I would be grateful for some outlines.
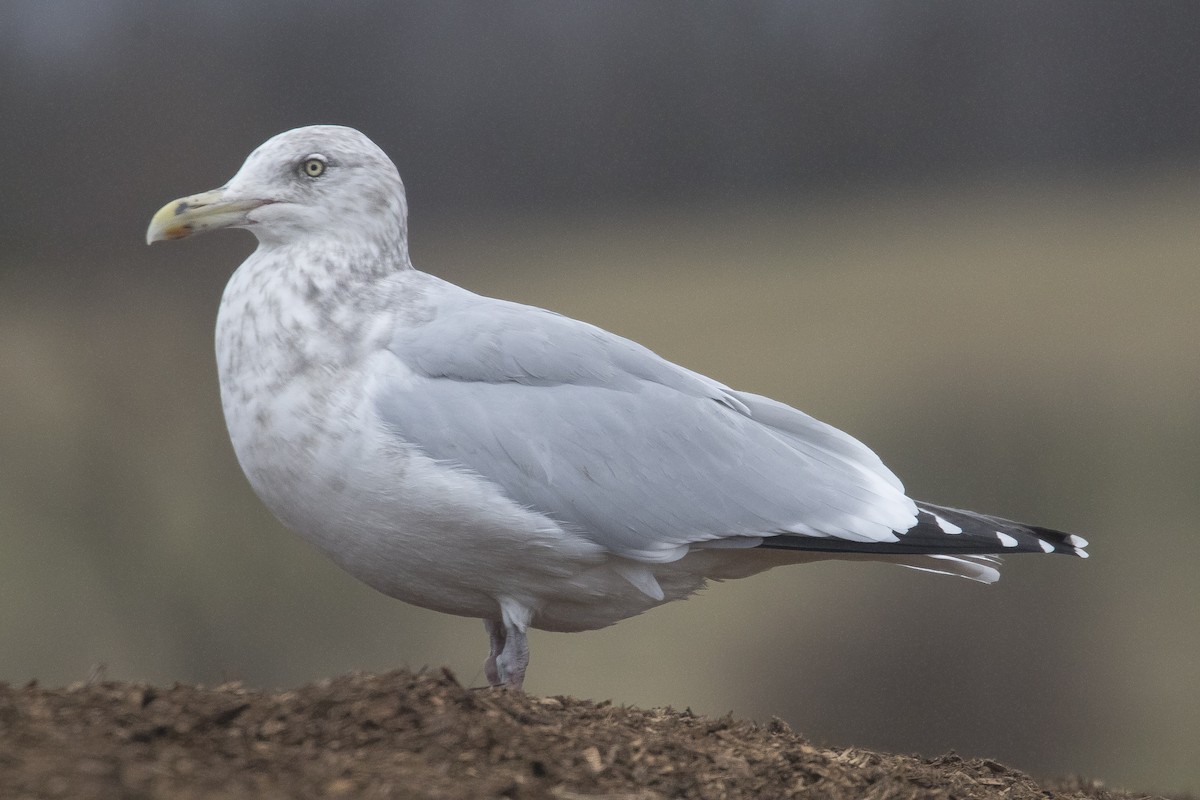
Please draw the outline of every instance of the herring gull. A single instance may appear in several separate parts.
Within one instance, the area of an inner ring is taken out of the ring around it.
[[[146,235],[148,243],[231,226],[251,230],[259,245],[230,278],[219,306],[216,334],[221,400],[234,451],[253,489],[276,516],[354,576],[387,595],[431,610],[483,619],[491,644],[484,671],[490,684],[521,689],[529,660],[527,627],[570,632],[599,628],[698,591],[707,580],[749,576],[775,566],[829,559],[874,560],[986,582],[998,579],[997,554],[1027,552],[1087,555],[1080,536],[910,499],[896,476],[860,441],[783,403],[732,388],[661,358],[645,347],[596,327],[540,308],[484,297],[412,268],[407,247],[407,196],[390,158],[361,132],[345,127],[321,125],[285,131],[258,147],[224,187],[173,201],[154,215]]]

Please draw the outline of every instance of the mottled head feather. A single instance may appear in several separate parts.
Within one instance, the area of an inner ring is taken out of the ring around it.
[[[385,153],[361,132],[344,126],[320,125],[289,130],[273,137],[254,150],[225,188],[230,197],[259,200],[266,203],[249,214],[247,227],[266,246],[286,246],[314,237],[350,245],[369,244],[381,252],[399,253],[407,266],[407,206],[404,188],[397,169]],[[307,174],[305,164],[315,158],[326,165],[319,176]]]

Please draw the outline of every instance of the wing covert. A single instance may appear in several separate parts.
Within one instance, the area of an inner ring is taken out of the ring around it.
[[[741,393],[663,360],[646,348],[592,326],[534,308],[474,297],[441,310],[434,322],[399,332],[389,349],[412,371],[410,379],[385,382],[376,403],[380,416],[402,437],[438,460],[458,464],[499,484],[511,498],[583,533],[614,552],[645,561],[671,561],[683,556],[691,544],[733,537],[769,536],[784,533],[867,542],[887,541],[915,522],[916,508],[873,453],[853,439],[802,414],[810,428],[771,425],[772,413],[786,420],[788,407]]]

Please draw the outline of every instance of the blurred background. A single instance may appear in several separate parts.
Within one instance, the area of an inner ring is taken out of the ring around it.
[[[223,283],[254,242],[241,232],[146,248],[148,217],[167,200],[222,184],[261,141],[286,128],[329,121],[359,127],[392,155],[407,183],[416,265],[480,292],[544,306],[602,325],[723,382],[790,402],[870,443],[917,497],[1076,531],[1092,540],[1092,559],[1010,557],[1001,583],[985,586],[882,566],[818,564],[725,584],[600,633],[534,634],[529,691],[785,720],[818,743],[992,757],[1043,777],[1078,772],[1130,790],[1200,791],[1200,542],[1194,529],[1200,509],[1200,6],[1189,3],[923,3],[823,0],[706,4],[650,2],[109,2],[6,0],[0,6],[0,676],[4,682],[71,683],[103,663],[110,678],[287,687],[343,671],[450,665],[465,683],[482,685],[482,624],[407,607],[357,584],[276,523],[254,498],[235,461],[221,420],[212,347],[213,322]]]

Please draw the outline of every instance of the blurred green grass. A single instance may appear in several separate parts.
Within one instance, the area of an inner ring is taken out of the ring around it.
[[[1071,769],[1137,789],[1200,788],[1195,744],[1200,738],[1200,598],[1194,576],[1200,459],[1200,269],[1200,190],[1190,175],[1164,171],[1039,185],[998,183],[830,197],[822,201],[622,212],[605,218],[422,220],[414,197],[413,252],[417,266],[485,293],[540,305],[602,325],[726,383],[782,399],[851,432],[875,448],[915,496],[1078,531],[1093,541],[1091,561],[1011,557],[1000,584],[986,587],[879,566],[821,564],[714,587],[700,597],[593,634],[535,634],[529,690],[786,720],[815,740],[933,754],[948,749],[998,758],[1043,775]],[[210,339],[220,287],[248,245],[205,240],[102,254],[84,291],[48,280],[62,265],[10,265],[0,307],[0,603],[0,681],[62,683],[81,678],[100,661],[115,678],[289,685],[349,669],[448,663],[468,682],[482,683],[483,626],[410,608],[362,588],[285,531],[261,508],[237,469],[220,416]]]

